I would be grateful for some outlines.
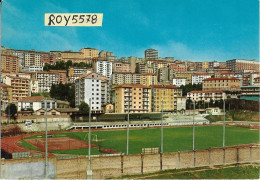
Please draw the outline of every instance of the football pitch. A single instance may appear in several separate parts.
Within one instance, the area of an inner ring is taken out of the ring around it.
[[[126,140],[127,133],[125,129],[123,130],[112,130],[92,131],[91,133],[92,145],[96,146],[92,147],[92,154],[103,154],[99,149],[110,149],[122,153],[126,153]],[[192,127],[164,127],[163,132],[163,148],[164,152],[170,152],[185,151],[192,150]],[[129,136],[129,154],[140,154],[143,148],[154,148],[158,147],[160,150],[161,142],[161,128],[149,128],[147,129],[130,129]],[[195,150],[217,147],[222,147],[222,142],[223,136],[222,134],[223,130],[223,126],[196,126],[195,129]],[[225,142],[226,146],[233,146],[238,145],[255,143],[259,143],[259,130],[252,130],[248,128],[234,127],[226,126],[226,135]],[[79,140],[83,143],[88,141],[88,131],[73,132],[69,132],[55,133],[53,138],[71,138]],[[70,154],[87,155],[87,148],[81,148],[79,149],[67,149],[51,151],[49,152],[60,154]],[[33,139],[44,138],[44,136],[32,136],[27,139]],[[26,143],[23,145],[30,149],[32,148],[32,144],[30,146]]]

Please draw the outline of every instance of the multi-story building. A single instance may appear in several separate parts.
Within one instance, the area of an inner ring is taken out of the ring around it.
[[[68,77],[68,81],[73,83],[75,82],[75,78],[76,79],[83,75],[94,71],[91,69],[89,69],[81,67],[71,67],[69,68]]]
[[[223,77],[220,77],[216,78],[208,78],[203,80],[203,90],[214,90],[231,91],[240,91],[240,80],[236,78],[232,77],[233,78]]]
[[[152,108],[154,112],[160,112],[162,109],[163,108],[163,111],[172,111],[177,110],[177,97],[178,97],[182,96],[182,92],[181,89],[177,89],[177,87],[172,85],[153,85],[152,87],[151,85],[152,91]],[[163,102],[163,106],[162,105]]]
[[[18,56],[16,56],[9,54],[1,54],[1,71],[3,70],[11,72],[18,73],[19,69],[19,61]]]
[[[92,59],[93,58],[98,58],[99,56],[98,49],[92,48],[83,48],[79,51],[83,53],[83,57],[86,58]]]
[[[169,73],[170,69],[168,68],[161,68],[159,69],[158,70],[158,82],[169,82]]]
[[[67,71],[65,70],[50,70],[51,73],[57,73],[58,75],[58,83],[62,83],[63,84],[67,83]]]
[[[30,50],[32,51],[24,51],[24,65],[25,67],[30,66],[43,66],[42,59],[42,52],[37,52],[34,50]]]
[[[118,62],[114,62],[113,65],[113,72],[122,73],[129,73],[133,72],[131,70],[131,64],[127,63]]]
[[[186,72],[177,72],[173,73],[173,78],[171,79],[176,78],[181,78],[186,79],[186,84],[191,84],[192,82],[192,76],[194,73],[195,72],[188,71]],[[172,74],[169,75],[172,76]]]
[[[212,77],[211,76],[209,73],[196,73],[192,75],[192,85],[195,84],[203,83],[202,82],[202,80]]]
[[[183,64],[179,63],[181,64],[173,64],[169,65],[169,68],[172,69],[176,72],[186,72],[187,70],[187,68],[185,64]]]
[[[260,63],[259,61],[251,60],[235,59],[230,60],[226,61],[226,63],[227,67],[231,69],[232,71],[237,72],[243,70],[250,70],[259,71],[260,67]]]
[[[138,84],[121,84],[123,85],[116,86],[115,89],[115,112],[118,113],[124,113],[128,112],[128,108],[130,113],[144,113],[151,112],[151,88],[147,86],[145,86]]]
[[[51,86],[54,84],[58,84],[59,82],[58,83],[59,78],[59,74],[56,72],[39,71],[36,74],[36,78],[38,81],[38,91],[41,92],[50,92]]]
[[[158,50],[152,49],[146,49],[145,52],[145,59],[158,59]]]
[[[212,99],[214,101],[219,100],[217,101],[226,99],[226,95],[225,92],[221,91],[211,90],[204,90],[202,91],[192,91],[187,93],[187,99],[191,99],[193,101],[203,101],[208,102]]]
[[[141,84],[147,86],[153,85],[157,84],[157,75],[152,73],[139,74],[129,73],[113,73],[112,76],[112,84],[116,85],[125,84]]]
[[[1,83],[1,110],[4,111],[10,102],[11,104],[12,102],[12,87],[3,83]]]
[[[141,73],[139,74],[146,73],[148,72],[148,65],[145,63],[136,63],[136,73]]]
[[[95,71],[103,76],[104,76],[110,79],[112,74],[112,62],[106,61],[97,61],[95,67]]]
[[[43,71],[43,66],[26,66],[28,67],[24,67],[23,66],[22,71],[27,72],[25,71],[29,72],[32,72]]]
[[[4,77],[3,78],[3,83],[7,85],[11,86],[12,90],[12,100],[13,102],[17,102],[19,100],[24,97],[30,96],[31,95],[30,88],[30,79],[25,78],[21,77],[18,77],[7,75]]]
[[[78,106],[83,102],[84,102],[90,105],[89,103],[89,99],[91,99],[91,111],[94,113],[102,113],[102,105],[103,105],[108,102],[108,83],[109,79],[99,74],[95,73],[92,72],[81,76],[81,77],[75,80],[75,102],[76,106]]]
[[[259,101],[260,99],[260,85],[253,85],[251,86],[241,86],[241,95],[240,99],[251,100],[255,100]]]
[[[184,87],[186,84],[186,78],[173,78],[172,83],[172,85],[179,87],[183,85]]]

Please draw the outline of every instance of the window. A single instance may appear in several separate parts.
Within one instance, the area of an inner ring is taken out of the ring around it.
[[[52,115],[56,115],[56,112],[52,112]]]
[[[44,115],[45,113],[44,112],[40,112],[40,115]]]

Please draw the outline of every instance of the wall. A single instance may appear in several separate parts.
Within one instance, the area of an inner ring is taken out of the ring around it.
[[[235,147],[207,149],[203,150],[157,154],[120,155],[93,156],[91,159],[92,163],[93,179],[101,179],[121,176],[122,175],[128,175],[145,173],[177,168],[197,167],[204,166],[211,166],[216,165],[249,162],[260,162],[260,150],[258,146],[249,146],[245,147]],[[28,158],[26,159],[14,159],[6,160],[2,159],[1,178],[13,179],[18,178],[41,178],[44,174],[44,158]],[[78,156],[78,157],[67,159],[62,159],[55,157],[49,158],[49,171],[50,173],[49,178],[64,179],[85,179],[88,166],[88,160],[87,156]]]

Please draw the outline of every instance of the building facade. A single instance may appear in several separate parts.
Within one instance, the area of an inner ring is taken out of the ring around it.
[[[158,59],[158,50],[152,49],[146,49],[145,52],[145,59]]]
[[[19,60],[18,56],[16,56],[9,54],[1,54],[1,71],[5,70],[3,71],[5,71],[17,73],[19,72]]]
[[[36,74],[36,78],[38,81],[38,92],[42,93],[43,92],[50,92],[51,86],[54,84],[58,84],[59,82],[59,77],[58,73],[54,72],[40,71],[39,70]]]
[[[201,101],[210,102],[211,98],[214,101],[219,100],[217,101],[221,100],[225,100],[226,99],[226,95],[225,92],[221,91],[205,90],[203,91],[192,91],[187,93],[187,99],[191,99],[193,101]]]
[[[184,87],[186,84],[186,78],[173,78],[172,83],[172,85],[179,87],[183,85]]]
[[[95,69],[96,73],[101,74],[101,75],[106,77],[110,79],[112,74],[112,62],[106,61],[97,61],[95,67]]]
[[[196,73],[192,75],[192,85],[195,84],[203,83],[202,82],[203,80],[211,77],[212,76],[208,73]]]
[[[226,66],[231,69],[231,70],[235,72],[245,70],[250,70],[259,71],[260,67],[260,63],[259,61],[251,60],[235,59],[230,60],[226,61]]]
[[[138,84],[121,84],[123,85],[116,86],[115,89],[115,112],[118,113],[127,113],[129,108],[129,113],[146,113],[151,112],[151,88],[149,87]]]
[[[102,113],[103,109],[102,110],[102,105],[106,104],[108,101],[108,78],[107,78],[96,73],[88,73],[75,80],[75,105],[78,106],[83,102],[87,103],[89,106],[89,99],[91,99],[91,111],[94,113]]]
[[[203,80],[203,82],[202,86],[203,90],[214,90],[231,91],[240,91],[240,81],[239,79],[234,77],[230,78],[226,77],[219,77],[215,78],[208,78]]]

